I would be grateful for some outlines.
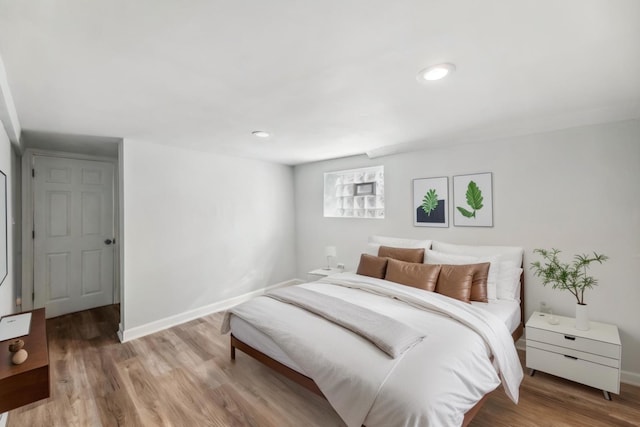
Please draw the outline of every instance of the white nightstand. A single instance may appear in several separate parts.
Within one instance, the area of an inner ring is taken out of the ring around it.
[[[308,280],[312,281],[319,280],[320,278],[344,272],[344,270],[342,269],[335,268],[327,269],[323,268],[319,268],[308,272],[307,274],[308,276]]]
[[[561,316],[555,316],[560,322],[556,325],[549,324],[547,320],[549,315],[535,311],[526,324],[526,366],[531,369],[530,375],[534,375],[535,371],[538,370],[590,386],[601,389],[606,399],[611,400],[609,392],[619,394],[620,384],[621,352],[621,343],[617,326],[595,322],[590,322],[590,330],[584,331],[575,329],[575,319]]]

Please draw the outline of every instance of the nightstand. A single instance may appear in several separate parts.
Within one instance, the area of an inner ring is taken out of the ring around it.
[[[29,334],[18,338],[24,341],[24,347],[29,353],[26,361],[19,365],[13,365],[10,360],[10,355],[8,348],[13,339],[0,342],[0,413],[6,412],[41,399],[47,399],[50,395],[49,357],[45,315],[45,309],[41,308],[31,311],[32,315]]]
[[[307,272],[308,280],[313,281],[318,280],[323,277],[325,277],[344,272],[344,270],[342,269],[334,268],[328,269],[320,268]]]
[[[621,343],[617,326],[613,325],[590,321],[590,330],[586,331],[577,330],[574,326],[575,322],[574,318],[555,316],[559,321],[557,325],[548,324],[548,315],[535,311],[526,324],[526,366],[531,369],[531,376],[538,370],[590,386],[601,389],[606,399],[611,400],[609,392],[619,394],[620,384],[621,354]]]

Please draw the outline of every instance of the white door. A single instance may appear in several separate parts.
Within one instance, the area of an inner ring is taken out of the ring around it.
[[[113,303],[114,285],[114,236],[113,187],[114,165],[107,162],[40,156],[34,156],[34,308],[45,307],[47,318]]]

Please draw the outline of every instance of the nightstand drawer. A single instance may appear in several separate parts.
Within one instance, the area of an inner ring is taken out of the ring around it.
[[[573,335],[560,333],[536,328],[528,327],[526,332],[527,336],[527,340],[542,342],[567,348],[594,354],[615,359],[620,359],[620,346],[606,342],[589,339]]]
[[[545,372],[577,382],[611,392],[619,394],[619,370],[611,367],[602,365],[577,358],[567,357],[563,354],[543,350],[533,347],[527,346],[526,353],[526,367]]]
[[[542,350],[556,353],[578,358],[579,359],[607,366],[618,369],[620,366],[620,360],[601,356],[596,354],[584,352],[572,349],[535,341],[531,339],[526,341],[527,348],[532,347]]]

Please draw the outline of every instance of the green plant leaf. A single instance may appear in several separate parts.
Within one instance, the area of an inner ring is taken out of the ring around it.
[[[431,212],[437,208],[438,204],[438,196],[435,189],[430,189],[424,197],[421,206],[424,212],[429,216]]]
[[[534,249],[534,253],[539,255],[543,258],[544,264],[539,261],[532,262],[529,267],[534,271],[534,275],[542,279],[542,283],[545,287],[548,283],[555,289],[568,290],[576,299],[578,304],[584,304],[584,293],[586,289],[590,289],[598,284],[598,280],[586,273],[592,263],[597,262],[601,264],[609,258],[605,254],[599,254],[594,252],[592,256],[584,254],[575,255],[572,264],[560,262],[558,255],[561,251],[554,248],[550,250],[542,249]]]
[[[475,210],[480,210],[483,206],[483,199],[482,192],[474,181],[470,181],[467,188],[466,197],[467,202],[470,207]],[[475,211],[473,216],[475,217]]]
[[[475,211],[473,212],[471,212],[462,207],[457,207],[458,211],[464,216],[468,218],[476,217],[475,216]]]

